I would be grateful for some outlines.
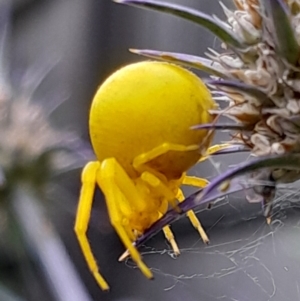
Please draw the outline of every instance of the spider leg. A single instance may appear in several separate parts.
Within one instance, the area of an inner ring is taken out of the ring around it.
[[[207,160],[210,155],[214,154],[214,153],[227,148],[228,147],[232,145],[230,144],[226,144],[227,143],[223,144],[217,144],[210,147],[204,152],[198,162],[199,163],[203,161]]]
[[[146,177],[150,175],[153,176],[156,174],[156,171],[145,165],[145,164],[154,159],[170,151],[174,151],[183,152],[198,150],[200,145],[191,145],[187,146],[179,144],[164,143],[149,151],[138,156],[133,160],[133,167],[142,173]],[[173,192],[160,180],[156,177],[155,177],[161,184],[161,190],[168,199],[169,202],[174,209],[178,210],[176,199]]]
[[[176,196],[172,190],[168,187],[160,180],[155,176],[155,172],[150,169],[149,167],[145,167],[145,164],[161,155],[165,154],[169,151],[183,151],[181,152],[191,151],[199,149],[199,145],[195,145],[187,146],[177,144],[165,143],[153,149],[136,157],[133,162],[134,169],[141,171],[143,180],[149,183],[153,188],[156,180],[158,184],[155,186],[158,187],[159,186],[160,191],[165,195],[172,207],[176,210]],[[173,250],[175,255],[179,255],[180,251],[177,244],[173,234],[169,225],[167,225],[162,229],[166,238],[169,242]]]
[[[154,175],[147,171],[146,171],[142,173],[141,178],[150,185],[155,188],[160,190],[166,197],[169,201],[173,207],[176,207],[176,196],[175,196],[173,191],[171,191],[169,187],[168,187],[159,179]],[[166,238],[170,244],[173,250],[175,255],[179,255],[180,253],[179,249],[174,236],[171,229],[169,225],[167,225],[162,229]],[[166,205],[164,209],[160,208],[161,212],[160,213],[160,217],[166,212],[168,208],[167,202],[166,204],[164,203],[163,205]]]
[[[156,147],[151,150],[136,157],[133,162],[133,165],[136,170],[144,170],[145,167],[143,165],[148,162],[156,158],[161,155],[165,154],[169,151],[180,151],[184,152],[187,151],[191,151],[199,149],[199,145],[194,145],[186,146],[178,144],[166,143],[164,143]]]
[[[123,169],[114,158],[110,158],[103,161],[100,172],[97,176],[97,182],[105,196],[109,215],[111,223],[115,229],[124,245],[129,252],[132,258],[145,276],[150,279],[153,278],[152,272],[150,270],[144,263],[141,258],[140,254],[135,246],[132,244],[131,233],[128,233],[128,224],[129,222],[126,218],[126,213],[130,214],[132,209],[143,208],[140,206],[145,206],[136,189],[132,181]]]
[[[180,251],[175,239],[174,235],[169,225],[165,226],[162,229],[166,238],[170,244],[172,248],[174,253],[176,256],[180,255]]]
[[[176,199],[173,191],[171,191],[169,187],[168,187],[158,178],[154,175],[147,171],[146,171],[142,173],[141,178],[150,185],[154,188],[158,190],[165,196],[167,200],[172,200],[168,202],[173,206],[176,207]],[[179,255],[180,253],[178,246],[175,240],[174,234],[173,234],[169,225],[167,225],[162,229],[166,238],[170,244],[173,250],[175,255]],[[161,212],[160,213],[160,218],[164,214],[168,207],[167,203],[162,204],[167,206],[164,207],[166,208],[160,208]]]
[[[180,251],[178,246],[174,237],[174,235],[171,230],[169,225],[166,226],[162,228],[164,229],[162,229],[166,238],[170,244],[172,248],[174,253],[176,256],[180,255]],[[127,250],[119,257],[119,261],[122,261],[126,259],[130,254],[128,250]],[[162,216],[161,214],[160,218]]]
[[[108,290],[109,286],[105,280],[101,275],[90,245],[87,236],[87,230],[89,222],[96,181],[97,173],[100,167],[100,162],[89,162],[84,168],[82,174],[82,184],[79,201],[74,229],[81,248],[84,256],[89,268],[96,280],[100,287],[104,290]]]
[[[187,216],[194,227],[199,233],[204,243],[207,244],[209,243],[209,239],[199,220],[192,209],[187,212]],[[209,183],[210,182],[205,179],[192,176],[184,176],[182,184],[187,185],[193,186],[197,187],[202,188],[208,185]],[[185,198],[183,193],[181,189],[179,189],[177,195],[177,197],[179,201],[180,202],[184,201]]]

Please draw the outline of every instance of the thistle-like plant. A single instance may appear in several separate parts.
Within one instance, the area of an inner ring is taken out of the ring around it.
[[[0,218],[0,244],[2,257],[8,257],[17,267],[21,266],[20,274],[26,276],[12,284],[7,284],[3,276],[0,282],[0,286],[5,285],[16,291],[25,288],[26,294],[34,299],[33,295],[38,296],[31,287],[33,282],[37,282],[37,276],[32,273],[30,267],[30,260],[37,259],[42,267],[42,271],[51,281],[51,291],[58,300],[74,299],[73,292],[68,289],[61,289],[61,278],[70,279],[63,274],[70,273],[73,284],[66,283],[66,287],[71,286],[79,287],[79,300],[83,295],[85,300],[90,300],[74,272],[72,264],[49,216],[45,214],[50,206],[46,203],[50,198],[47,189],[54,176],[81,167],[85,161],[84,155],[85,151],[83,143],[75,133],[54,127],[50,119],[51,112],[55,109],[55,104],[49,106],[33,101],[33,93],[48,69],[42,66],[41,70],[34,70],[35,75],[28,71],[18,84],[18,88],[13,84],[4,83],[1,90],[0,107]],[[54,270],[53,265],[62,260],[64,266]],[[0,287],[0,296],[3,296],[4,289]],[[56,250],[49,255],[48,249]],[[65,201],[63,196],[61,201]]]
[[[185,54],[153,50],[144,50],[131,49],[132,52],[155,59],[164,60],[204,71],[211,75],[211,79],[205,82],[213,89],[216,100],[227,100],[226,107],[212,113],[229,118],[235,122],[207,124],[195,126],[194,130],[208,128],[215,130],[230,130],[232,135],[231,146],[227,152],[248,150],[252,155],[259,158],[249,162],[241,164],[217,177],[202,191],[195,194],[179,205],[183,214],[188,210],[197,207],[201,203],[210,201],[223,195],[242,189],[240,183],[233,181],[229,182],[232,178],[251,172],[250,177],[260,183],[254,187],[255,191],[261,198],[264,205],[264,213],[270,223],[272,203],[275,193],[277,183],[284,183],[293,182],[300,179],[300,0],[232,0],[235,7],[232,11],[221,3],[222,7],[227,18],[227,23],[218,18],[190,8],[169,3],[150,0],[115,0],[115,2],[152,9],[177,16],[204,27],[217,36],[222,42],[223,52],[219,53],[213,49],[209,49],[205,57],[194,56]],[[162,226],[171,222],[180,216],[172,210],[154,225],[150,229],[136,244],[140,244]],[[249,182],[247,187],[256,185]]]

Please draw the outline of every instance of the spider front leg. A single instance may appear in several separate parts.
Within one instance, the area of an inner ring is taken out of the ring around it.
[[[100,172],[97,176],[97,182],[105,196],[106,202],[111,223],[115,229],[123,243],[129,252],[133,260],[137,265],[145,276],[150,279],[154,277],[149,268],[144,264],[136,247],[131,243],[133,242],[130,224],[124,213],[131,214],[133,209],[138,212],[142,212],[145,206],[139,195],[133,182],[124,170],[114,158],[110,158],[103,161]]]
[[[91,249],[87,236],[87,230],[89,222],[96,181],[97,174],[99,170],[100,166],[100,162],[89,162],[83,170],[82,175],[82,184],[76,218],[75,225],[74,229],[81,248],[85,259],[87,262],[89,268],[96,280],[100,287],[104,290],[110,289],[107,283],[100,273],[94,256]]]
[[[95,187],[96,182],[100,186],[105,196],[111,222],[122,241],[133,259],[147,278],[153,278],[152,274],[150,270],[142,261],[139,253],[132,243],[135,238],[128,228],[128,225],[124,224],[123,216],[121,214],[121,209],[130,211],[132,205],[139,207],[140,200],[133,183],[115,159],[107,159],[101,164],[98,162],[91,162],[86,165],[82,173],[82,185],[76,218],[75,227],[75,232],[84,256],[87,262],[89,268],[100,287],[104,290],[108,290],[109,286],[105,280],[101,275],[86,234],[90,218]],[[130,204],[128,203],[130,199]]]

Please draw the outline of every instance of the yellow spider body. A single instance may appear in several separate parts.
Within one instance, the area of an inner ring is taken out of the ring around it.
[[[186,171],[198,161],[208,148],[212,138],[206,130],[197,131],[189,129],[191,126],[202,123],[211,123],[213,118],[208,111],[216,107],[208,90],[199,78],[192,73],[178,66],[169,63],[148,61],[129,65],[112,74],[99,88],[92,103],[90,114],[90,134],[93,147],[98,161],[88,163],[82,172],[82,186],[75,227],[76,234],[89,267],[102,289],[108,289],[108,285],[99,272],[86,235],[95,187],[97,183],[104,194],[111,222],[133,259],[148,278],[152,278],[152,273],[142,260],[132,242],[166,212],[169,205],[176,206],[177,201],[182,201],[184,197],[180,189],[181,184],[203,187],[207,184],[206,180],[186,176]],[[204,241],[209,240],[192,210],[188,215],[194,227],[197,228]],[[175,252],[179,251],[169,226],[163,229]]]
[[[112,157],[116,158],[120,164],[131,178],[136,178],[140,174],[133,168],[133,160],[138,156],[166,143],[178,144],[188,146],[194,145],[198,146],[207,134],[207,131],[191,131],[190,126],[198,124],[211,122],[212,118],[208,111],[215,107],[209,92],[202,82],[193,74],[175,65],[158,62],[143,62],[130,65],[113,74],[98,90],[93,102],[90,115],[90,134],[94,150],[99,161]],[[178,179],[184,172],[198,161],[200,155],[199,148],[189,152],[173,152],[164,154],[146,164],[170,179]],[[208,145],[210,140],[204,146]]]

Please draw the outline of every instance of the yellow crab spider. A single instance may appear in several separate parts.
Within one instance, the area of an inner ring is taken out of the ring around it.
[[[134,261],[147,278],[153,278],[151,270],[143,262],[137,249],[131,243],[164,214],[170,205],[175,206],[184,199],[180,186],[184,184],[202,187],[209,183],[204,179],[186,176],[186,171],[203,157],[212,140],[212,135],[206,130],[190,130],[191,126],[203,123],[211,123],[214,117],[209,114],[209,109],[215,109],[216,105],[209,91],[200,79],[191,72],[176,65],[163,62],[145,61],[126,66],[111,75],[99,88],[93,100],[90,112],[89,124],[91,141],[98,161],[90,162],[84,167],[82,174],[82,185],[75,225],[76,235],[89,268],[102,289],[106,290],[110,287],[100,273],[87,237],[87,231],[96,183],[104,194],[111,223]],[[205,232],[193,211],[187,214],[193,225],[199,232],[204,241],[209,242]],[[179,249],[168,225],[163,230],[175,253],[179,254]]]

